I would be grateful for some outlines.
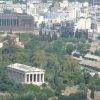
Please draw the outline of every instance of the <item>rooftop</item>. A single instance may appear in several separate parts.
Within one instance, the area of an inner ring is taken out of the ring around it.
[[[98,56],[93,55],[89,54],[87,54],[83,57],[94,59],[100,59],[100,57]]]
[[[1,43],[5,44],[9,44],[9,41],[7,40],[5,40]]]
[[[30,17],[28,18],[33,18],[33,16],[32,15],[24,14],[2,14],[1,12],[0,16],[3,18],[7,17],[11,17],[14,18],[19,17],[23,18],[24,17],[25,18]]]
[[[81,60],[83,61],[79,62],[79,64],[86,65],[88,66],[100,68],[100,62],[93,61],[87,60]]]
[[[34,67],[22,64],[16,63],[14,64],[9,65],[6,67],[17,70],[24,72],[30,72],[28,71],[32,72],[37,71],[35,72],[42,71],[46,71],[35,67]]]
[[[17,38],[19,37],[15,34],[11,34],[10,37],[13,38]]]

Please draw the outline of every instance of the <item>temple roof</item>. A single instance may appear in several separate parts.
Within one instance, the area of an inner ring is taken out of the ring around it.
[[[45,71],[45,70],[34,67],[22,64],[16,63],[14,64],[8,65],[7,68],[9,68],[13,69],[24,72],[36,72]]]

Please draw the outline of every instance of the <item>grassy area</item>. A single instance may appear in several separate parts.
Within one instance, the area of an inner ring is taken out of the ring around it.
[[[77,84],[76,86],[70,87],[66,87],[65,91],[64,92],[64,93],[67,97],[69,94],[77,92],[77,90],[79,86]]]

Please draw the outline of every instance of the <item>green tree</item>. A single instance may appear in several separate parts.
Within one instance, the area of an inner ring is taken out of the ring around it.
[[[90,98],[92,98],[92,100],[94,100],[95,95],[94,94],[94,86],[92,86],[91,91]]]
[[[83,43],[79,43],[78,45],[77,43],[77,50],[83,50],[85,46]]]
[[[1,84],[0,85],[0,90],[3,91],[3,92],[8,90],[7,87],[8,86],[4,83],[3,83]]]
[[[74,85],[78,85],[77,84],[79,85],[80,83],[84,83],[84,76],[83,76],[81,71],[79,70],[77,71],[76,71],[72,73],[73,77],[72,79],[74,83]]]
[[[8,46],[7,46],[3,48],[2,49],[2,54],[12,54],[17,52],[17,50],[16,46],[12,45]]]
[[[25,62],[25,63],[29,62],[30,58],[30,53],[22,52],[17,52],[15,57],[16,57],[15,61],[21,63]]]
[[[41,92],[37,95],[36,100],[48,100],[47,94],[43,93],[42,94]]]
[[[54,94],[52,90],[46,87],[45,87],[40,91],[43,93],[47,94],[48,99],[49,98],[54,96]]]
[[[94,41],[92,39],[88,39],[88,42],[91,43]]]
[[[75,37],[77,38],[81,38],[81,34],[78,29],[77,29],[75,33]]]
[[[83,73],[84,77],[85,84],[88,84],[89,83],[91,79],[91,75],[87,72],[85,72]]]
[[[98,73],[94,73],[96,74],[92,77],[95,79],[98,79],[99,77]]]
[[[100,56],[100,50],[97,50],[93,53],[96,53],[94,54]]]
[[[49,42],[53,41],[52,40],[52,37],[50,33],[50,31],[47,36],[48,43]]]
[[[42,68],[44,68],[46,65],[46,55],[45,51],[41,50],[40,50],[34,53],[34,64],[39,67]]]
[[[86,92],[88,91],[86,85],[84,83],[80,83],[80,85],[78,89],[81,90],[82,90]]]
[[[28,36],[26,34],[24,38],[23,36],[21,40],[24,40],[25,44],[25,49],[29,49],[35,51],[37,51],[37,47],[39,44],[40,38],[31,34]],[[29,37],[31,38],[26,38]]]
[[[57,54],[50,53],[47,57],[47,63],[46,67],[51,69],[55,69],[56,66],[58,70],[59,68],[59,63],[58,58],[59,58]]]
[[[44,35],[42,34],[42,30],[40,30],[39,33],[40,36]]]
[[[72,93],[72,95],[71,93],[68,97],[68,100],[81,100],[77,95]]]
[[[91,29],[95,29],[96,27],[97,26],[93,23],[91,23]]]
[[[100,40],[100,36],[99,36],[96,38]]]
[[[8,35],[2,40],[8,40],[9,44],[10,45],[15,44],[15,42],[13,38],[12,38]]]
[[[66,54],[67,52],[70,56],[71,55],[72,51],[76,49],[76,47],[72,44],[67,44],[66,47]]]
[[[10,14],[11,12],[11,10],[4,9],[6,10],[2,11],[5,13],[3,14]]]
[[[57,40],[57,34],[55,32],[52,36],[52,40]]]
[[[65,65],[64,66],[64,70],[70,71],[71,72],[75,71],[79,68],[78,63],[79,62],[71,57],[67,58],[66,58],[64,63]]]
[[[40,87],[36,85],[30,84],[24,84],[25,87],[29,93],[31,93],[32,90],[32,94],[34,94],[40,93]],[[29,92],[29,91],[30,91],[31,92]],[[35,93],[33,93],[33,92],[34,92]]]
[[[66,96],[60,95],[58,98],[58,100],[69,100]]]
[[[82,90],[79,91],[75,93],[80,99],[81,100],[87,100],[87,92]]]
[[[35,97],[33,92],[29,92],[26,97],[26,100],[34,100]]]
[[[65,31],[64,32],[63,31],[61,36],[67,38],[69,37],[69,32]]]
[[[84,38],[88,39],[88,31],[87,29],[84,33],[83,31],[84,35]]]
[[[40,27],[41,29],[45,27],[45,23],[43,21],[40,25]]]

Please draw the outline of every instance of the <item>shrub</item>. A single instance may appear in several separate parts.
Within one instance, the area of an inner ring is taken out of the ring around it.
[[[34,91],[34,93],[39,93],[40,91],[40,87],[36,85],[30,84],[25,84],[25,86],[28,92],[29,91]]]
[[[75,53],[72,55],[78,58],[80,57],[80,55],[76,53]]]
[[[66,86],[67,85],[61,84],[63,85],[59,85],[56,90],[61,91],[61,90],[65,90]]]
[[[47,97],[53,97],[54,95],[53,91],[50,89],[46,87],[42,89],[41,92],[47,94]]]
[[[48,100],[47,94],[43,93],[42,94],[41,92],[37,95],[36,100]]]
[[[88,91],[87,87],[86,86],[84,83],[80,83],[80,85],[78,89],[78,90],[82,90],[86,92]]]
[[[44,83],[43,82],[42,87],[46,87],[46,83]]]
[[[55,92],[55,96],[60,96],[61,95],[61,91],[56,90]]]
[[[35,97],[33,92],[29,92],[26,97],[26,100],[34,100]]]

